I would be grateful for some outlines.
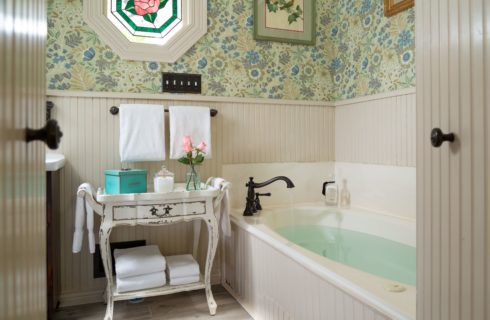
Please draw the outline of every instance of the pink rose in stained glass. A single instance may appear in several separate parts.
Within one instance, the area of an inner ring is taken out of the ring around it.
[[[148,14],[156,13],[159,9],[160,4],[160,0],[134,0],[134,7],[137,14],[141,16]]]

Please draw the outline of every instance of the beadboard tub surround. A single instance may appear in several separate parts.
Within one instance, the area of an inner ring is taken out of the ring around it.
[[[416,151],[415,139],[416,135],[416,98],[415,87],[391,92],[335,102],[335,161],[340,162],[348,162],[392,166],[415,167]]]
[[[76,198],[75,194],[78,186],[88,180],[95,186],[104,186],[103,170],[120,168],[119,151],[119,117],[110,114],[109,109],[122,103],[160,103],[164,105],[194,105],[207,106],[218,110],[218,115],[211,119],[213,158],[204,162],[200,169],[201,177],[221,176],[223,164],[242,164],[292,162],[333,162],[335,155],[334,142],[335,113],[332,103],[305,101],[212,97],[193,95],[114,93],[59,91],[48,91],[47,99],[55,103],[52,115],[59,123],[64,135],[58,151],[66,156],[66,165],[61,172],[61,267],[61,305],[65,306],[102,301],[102,294],[105,284],[105,278],[93,279],[92,257],[88,252],[85,242],[81,254],[72,254],[71,247],[73,232],[73,215]],[[156,228],[146,227],[119,227],[111,234],[111,241],[127,241],[143,239],[152,244],[158,244],[163,254],[171,255],[192,252],[192,224],[184,223]],[[176,181],[183,181],[186,167],[174,161],[167,160],[162,162],[134,163],[134,167],[147,169],[150,177],[163,165],[176,174]],[[218,250],[213,268],[212,283],[220,283],[221,263],[220,250]],[[199,262],[203,265],[207,243],[207,231],[204,227],[201,232]],[[168,129],[168,117],[166,117],[166,126]],[[99,227],[97,218],[95,228]]]

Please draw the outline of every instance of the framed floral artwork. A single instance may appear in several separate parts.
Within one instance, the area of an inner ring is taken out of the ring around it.
[[[316,21],[315,0],[254,0],[254,39],[298,44],[315,45],[315,31]]]
[[[415,0],[384,0],[384,13],[386,17],[392,16],[398,13],[414,6]]]

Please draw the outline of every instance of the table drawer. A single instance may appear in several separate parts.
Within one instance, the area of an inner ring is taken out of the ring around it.
[[[124,220],[147,219],[153,219],[184,216],[195,215],[202,215],[206,213],[206,201],[196,201],[194,202],[185,202],[169,203],[149,205],[140,205],[118,206],[113,206],[113,221]]]

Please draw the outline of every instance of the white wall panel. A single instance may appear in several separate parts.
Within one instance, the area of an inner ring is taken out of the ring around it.
[[[417,234],[418,252],[417,283],[417,319],[428,320],[490,319],[490,221],[489,217],[490,199],[490,40],[490,2],[486,0],[433,0],[416,2],[417,74]],[[430,130],[438,126],[445,132],[455,132],[457,141],[435,150],[430,143]]]
[[[46,196],[44,164],[44,143],[38,141],[27,144],[25,140],[25,128],[40,129],[45,125],[45,51],[47,23],[46,11],[47,1],[9,0],[1,0],[0,5],[0,195],[0,320],[19,319],[41,319],[46,317],[47,306],[46,291]]]
[[[415,140],[416,132],[415,113],[416,105],[415,92],[412,88],[411,89],[396,92],[337,102],[335,110],[335,160],[341,162],[350,162],[397,166],[415,166]]]
[[[92,259],[85,246],[80,254],[71,254],[75,192],[81,183],[87,181],[97,186],[104,186],[104,169],[119,169],[120,165],[118,148],[119,134],[119,117],[109,114],[109,107],[123,103],[161,103],[165,105],[203,105],[219,110],[218,116],[212,119],[213,159],[205,161],[200,171],[204,178],[221,175],[222,164],[278,162],[305,162],[330,161],[334,159],[334,109],[325,105],[299,102],[295,105],[290,102],[268,102],[257,100],[206,101],[177,99],[173,100],[163,99],[158,95],[152,99],[147,99],[145,95],[122,95],[119,99],[113,94],[109,94],[105,97],[99,93],[82,93],[84,94],[50,92],[48,99],[55,103],[53,116],[58,120],[64,134],[59,152],[66,156],[67,163],[61,174],[62,179],[61,232],[61,281],[62,303],[69,304],[100,300],[106,279],[92,279]],[[148,228],[138,227],[117,228],[112,234],[111,241],[121,241],[137,239],[145,239],[150,243],[159,244],[164,255],[192,251],[192,225],[175,225],[170,227]],[[182,181],[186,168],[176,161],[166,161],[162,163],[136,163],[135,167],[148,169],[151,177],[163,163],[175,174],[177,181]],[[219,279],[219,256],[213,270],[214,279]],[[205,232],[201,232],[204,240]],[[205,249],[206,242],[201,248]],[[168,115],[166,125],[168,129]]]

